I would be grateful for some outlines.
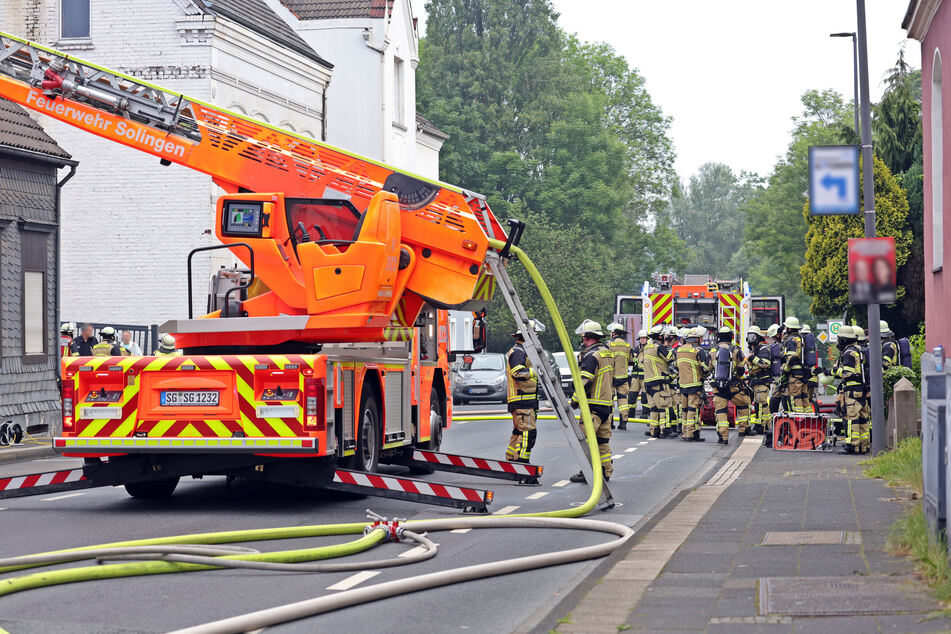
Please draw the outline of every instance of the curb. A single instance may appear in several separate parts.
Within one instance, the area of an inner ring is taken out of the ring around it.
[[[42,458],[53,457],[57,455],[49,444],[45,444],[30,447],[26,446],[13,448],[14,447],[0,448],[0,464],[5,464],[29,461]]]

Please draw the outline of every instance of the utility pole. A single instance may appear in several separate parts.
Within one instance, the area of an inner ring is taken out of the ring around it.
[[[853,110],[854,112],[854,127],[856,136],[861,136],[861,130],[859,118],[859,76],[858,61],[857,40],[855,32],[830,33],[830,37],[840,38],[841,37],[847,37],[851,38],[853,46],[853,72],[854,94]]]
[[[861,98],[861,149],[863,169],[863,190],[865,238],[876,238],[874,181],[873,172],[872,134],[870,119],[870,105],[865,0],[857,0],[857,20],[859,79]],[[868,324],[871,406],[871,437],[873,454],[877,454],[884,449],[885,434],[884,429],[884,416],[881,336],[879,331],[880,315],[880,305],[871,302],[868,307]]]

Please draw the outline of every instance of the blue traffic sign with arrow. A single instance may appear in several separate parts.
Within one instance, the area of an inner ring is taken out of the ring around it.
[[[810,214],[815,215],[856,214],[860,213],[859,183],[858,173],[859,163],[859,146],[851,145],[841,146],[813,146],[809,148],[809,198]]]

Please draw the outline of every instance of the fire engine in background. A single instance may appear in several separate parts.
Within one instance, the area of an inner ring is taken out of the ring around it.
[[[15,37],[0,33],[0,96],[98,136],[206,174],[227,192],[217,202],[214,230],[222,245],[193,249],[188,258],[188,318],[169,321],[161,329],[175,335],[182,357],[66,357],[62,367],[63,429],[52,445],[62,455],[87,458],[81,479],[96,485],[123,484],[134,497],[170,496],[182,475],[223,474],[291,484],[349,490],[484,510],[492,492],[370,475],[380,462],[400,463],[418,471],[444,470],[511,479],[538,477],[541,467],[435,453],[452,416],[449,383],[450,329],[464,332],[462,349],[473,350],[484,344],[484,309],[491,299],[510,248],[525,226],[515,220],[505,248],[495,253],[488,241],[508,238],[481,195],[419,177]],[[191,260],[197,252],[228,249],[242,264],[213,273],[205,316],[192,316]],[[65,484],[81,476],[66,473],[36,480],[44,485]]]
[[[626,325],[634,344],[638,330],[666,324],[678,327],[688,325],[705,327],[708,332],[707,344],[714,340],[717,329],[725,325],[734,330],[734,342],[746,351],[746,334],[750,325],[755,324],[765,331],[771,324],[781,324],[784,319],[784,296],[753,296],[747,282],[740,280],[717,280],[705,275],[685,275],[682,283],[671,274],[654,274],[652,283],[644,281],[640,295],[616,295],[615,320]]]

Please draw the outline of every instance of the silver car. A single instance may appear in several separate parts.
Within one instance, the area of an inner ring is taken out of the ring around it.
[[[496,353],[486,353],[466,356],[456,370],[453,382],[453,402],[460,405],[473,401],[506,403],[506,384],[505,355]]]

